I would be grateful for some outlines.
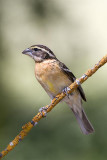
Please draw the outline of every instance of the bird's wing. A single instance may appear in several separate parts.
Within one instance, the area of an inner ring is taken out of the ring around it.
[[[69,79],[73,82],[77,79],[76,78],[72,72],[66,67],[66,65],[61,62],[59,62],[59,64],[63,72],[67,75]],[[81,86],[81,85],[76,89],[78,89],[83,100],[86,101],[85,93],[84,92]]]

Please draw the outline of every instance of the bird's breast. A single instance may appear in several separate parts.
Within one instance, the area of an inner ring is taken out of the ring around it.
[[[54,96],[61,92],[63,88],[64,88],[71,84],[71,82],[68,78],[66,74],[63,74],[65,73],[61,70],[59,65],[57,61],[55,60],[47,60],[45,61],[40,63],[36,63],[35,68],[35,75],[37,79],[44,89],[50,94],[54,95]]]

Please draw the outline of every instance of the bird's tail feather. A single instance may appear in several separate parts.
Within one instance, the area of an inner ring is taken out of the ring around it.
[[[89,134],[93,133],[94,132],[94,128],[93,127],[89,121],[83,109],[82,109],[81,113],[82,111],[82,116],[80,116],[80,114],[75,112],[72,108],[72,110],[76,118],[83,133],[84,134],[88,135]]]

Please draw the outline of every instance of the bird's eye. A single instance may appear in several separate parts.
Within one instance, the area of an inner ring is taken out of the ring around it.
[[[34,51],[38,51],[38,48],[34,48]]]

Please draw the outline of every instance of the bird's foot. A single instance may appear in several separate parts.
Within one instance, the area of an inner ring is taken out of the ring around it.
[[[46,117],[47,113],[47,108],[45,107],[43,107],[39,109],[39,112],[41,112],[41,115],[44,117]]]
[[[68,91],[72,90],[68,87],[66,87],[61,91],[66,94],[69,99],[69,95]]]

